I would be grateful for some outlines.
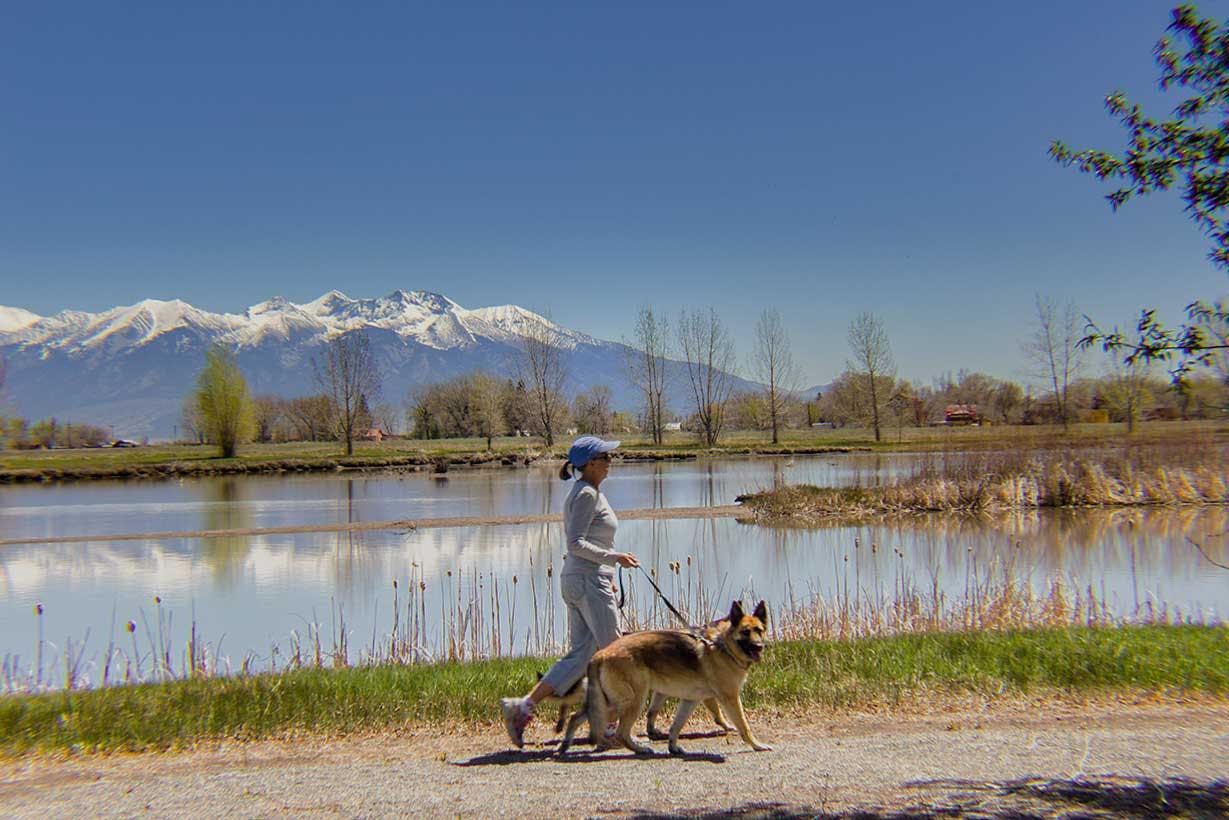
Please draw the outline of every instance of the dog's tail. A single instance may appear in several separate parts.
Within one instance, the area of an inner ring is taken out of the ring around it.
[[[609,708],[609,701],[604,689],[600,665],[591,662],[588,671],[588,680],[586,710],[588,718],[591,743],[596,747],[602,744],[608,720]]]

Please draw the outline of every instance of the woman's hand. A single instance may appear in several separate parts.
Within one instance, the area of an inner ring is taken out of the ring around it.
[[[615,553],[614,557],[617,563],[624,568],[631,568],[638,567],[639,563],[635,556],[629,553]]]

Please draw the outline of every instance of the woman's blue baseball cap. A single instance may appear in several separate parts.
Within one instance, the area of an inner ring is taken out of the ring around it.
[[[595,436],[581,436],[574,441],[568,452],[567,461],[575,467],[579,468],[584,466],[595,456],[615,449],[620,445],[620,441],[607,441]]]

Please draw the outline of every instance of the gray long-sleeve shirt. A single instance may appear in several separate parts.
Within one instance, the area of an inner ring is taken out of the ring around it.
[[[597,488],[578,478],[563,505],[564,527],[567,545],[567,557],[561,574],[570,575],[575,574],[613,576],[616,564],[614,542],[618,521],[613,509],[605,497]]]

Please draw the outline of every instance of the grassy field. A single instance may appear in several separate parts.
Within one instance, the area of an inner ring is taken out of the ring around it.
[[[0,699],[0,754],[13,755],[29,752],[141,750],[183,747],[208,739],[252,739],[305,733],[340,734],[430,725],[489,726],[498,721],[498,698],[526,690],[548,659],[521,658],[431,665],[387,665],[337,670],[317,669],[249,677],[197,679]],[[1196,693],[1219,697],[1229,694],[1229,628],[1203,626],[1145,626],[919,634],[845,641],[799,640],[772,644],[763,663],[751,673],[744,697],[749,708],[786,711],[883,707],[934,694],[1016,695],[1059,691],[1078,695],[1160,693]]]
[[[568,441],[547,449],[539,438],[500,437],[488,452],[484,438],[433,440],[398,439],[356,443],[354,456],[346,457],[337,442],[297,442],[244,445],[235,459],[220,459],[214,446],[159,443],[130,449],[0,451],[0,481],[63,480],[78,478],[157,478],[180,475],[252,472],[391,468],[437,469],[437,465],[521,464],[540,459],[561,459]],[[635,458],[667,458],[860,449],[887,451],[916,451],[1043,450],[1067,448],[1229,443],[1229,422],[1147,422],[1129,437],[1123,424],[1076,424],[1069,432],[1054,426],[900,428],[885,431],[884,441],[876,444],[869,430],[859,428],[786,430],[779,445],[772,445],[768,433],[738,430],[723,437],[719,448],[703,448],[691,434],[672,433],[660,447],[640,434],[620,434],[623,455]]]

